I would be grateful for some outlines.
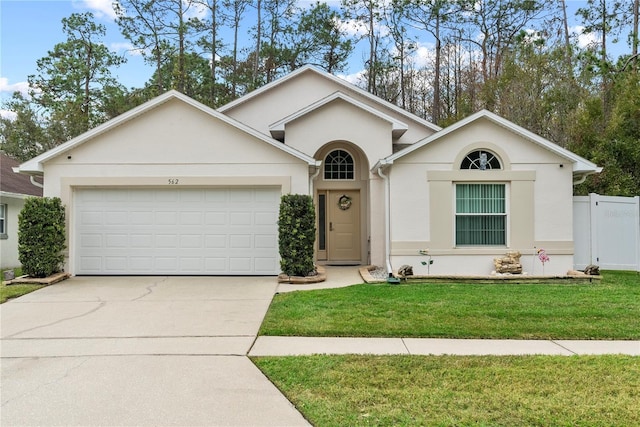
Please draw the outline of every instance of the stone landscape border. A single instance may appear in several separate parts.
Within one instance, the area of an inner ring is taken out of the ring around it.
[[[394,270],[394,277],[399,278],[404,283],[418,282],[439,283],[448,283],[454,281],[457,283],[519,283],[546,283],[550,282],[571,283],[591,283],[595,281],[599,282],[602,278],[602,275],[587,275],[583,273],[574,275],[538,275],[516,274],[486,275],[415,275],[403,277],[399,275]],[[379,267],[373,266],[360,267],[360,274],[366,283],[384,283],[387,279],[376,278],[370,273]]]
[[[302,284],[300,285],[318,283],[322,282],[326,280],[326,271],[324,267],[320,266],[316,266],[316,275],[310,276],[291,276],[281,273],[278,277],[278,283],[295,284]]]
[[[44,278],[34,278],[27,275],[21,276],[11,280],[3,281],[3,285],[24,284],[31,284],[50,285],[61,281],[66,279],[70,277],[70,274],[65,272],[59,272]]]

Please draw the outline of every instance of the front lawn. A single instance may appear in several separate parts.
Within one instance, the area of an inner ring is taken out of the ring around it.
[[[640,275],[635,272],[605,271],[602,280],[591,283],[479,284],[361,284],[345,288],[276,294],[260,330],[260,335],[294,336],[418,337],[524,339],[640,339]]]
[[[319,356],[253,358],[254,362],[314,426],[464,426],[623,426],[640,425],[640,365],[636,356],[529,356],[507,357],[415,356]]]
[[[6,285],[2,284],[0,287],[0,304],[4,303],[10,299],[16,298],[34,291],[43,287],[43,285],[24,284]],[[23,273],[21,269],[15,269],[15,276],[18,277]],[[4,269],[0,273],[1,277],[4,278]]]

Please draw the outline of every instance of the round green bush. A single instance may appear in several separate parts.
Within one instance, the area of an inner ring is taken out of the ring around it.
[[[281,200],[278,224],[279,228],[279,251],[281,259],[280,263],[282,272],[289,276],[307,276],[315,272],[314,255],[315,231],[315,211],[312,197],[307,195],[290,194],[282,196]]]
[[[18,245],[19,259],[24,274],[37,278],[46,277],[54,273],[61,271],[64,259],[65,239],[65,209],[59,198],[33,198],[25,199],[25,204],[19,215]]]

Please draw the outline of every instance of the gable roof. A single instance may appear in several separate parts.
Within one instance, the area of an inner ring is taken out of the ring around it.
[[[507,129],[520,136],[527,139],[541,147],[569,161],[573,164],[573,171],[574,175],[583,175],[601,172],[602,168],[570,151],[565,149],[554,143],[503,118],[486,110],[482,110],[428,137],[411,145],[406,148],[391,155],[379,162],[379,166],[390,165],[396,160],[437,140],[461,128],[481,119],[486,119],[494,123]]]
[[[0,193],[4,196],[12,196],[16,197],[29,196],[37,196],[41,197],[44,194],[42,188],[33,184],[28,176],[15,173],[13,169],[19,166],[19,162],[16,160],[0,152]]]
[[[314,111],[337,100],[340,100],[367,112],[392,125],[392,134],[394,138],[398,138],[407,131],[408,127],[405,123],[400,121],[369,106],[339,91],[330,95],[313,103],[298,111],[288,116],[269,126],[270,131],[273,137],[280,140],[284,135],[285,131],[285,125]]]
[[[20,173],[37,174],[43,173],[43,163],[72,149],[110,130],[146,113],[171,100],[177,99],[209,115],[246,133],[313,166],[320,165],[315,159],[262,133],[193,99],[175,90],[171,90],[102,124],[20,165],[18,169]]]
[[[442,129],[440,127],[409,112],[352,84],[341,78],[327,72],[313,65],[305,65],[280,78],[269,83],[241,97],[218,108],[219,112],[223,113],[254,98],[299,76],[306,73],[313,73],[331,81],[338,85],[343,89],[347,91],[354,92],[383,107],[390,109],[408,119],[415,121],[436,132]]]

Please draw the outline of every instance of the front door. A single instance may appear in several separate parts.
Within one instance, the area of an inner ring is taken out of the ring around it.
[[[332,190],[327,192],[326,220],[327,262],[361,262],[360,214],[360,194],[359,190]]]

